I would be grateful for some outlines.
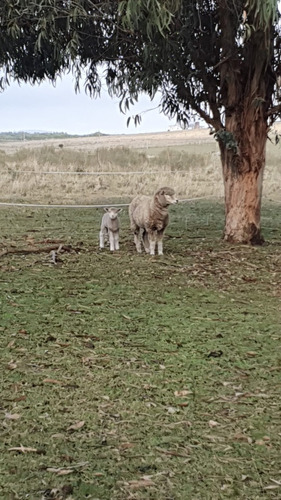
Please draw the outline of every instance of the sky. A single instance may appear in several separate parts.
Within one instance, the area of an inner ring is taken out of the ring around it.
[[[167,131],[170,126],[175,126],[175,120],[171,121],[157,110],[147,111],[158,106],[160,98],[158,94],[152,103],[146,95],[141,96],[138,103],[125,115],[120,112],[118,99],[109,97],[106,90],[102,91],[101,97],[93,99],[86,95],[82,85],[80,93],[76,94],[74,88],[73,75],[65,75],[62,79],[58,79],[55,87],[47,81],[35,86],[24,84],[11,83],[0,95],[0,111],[1,115],[0,132],[34,131],[61,132],[83,135],[98,132],[110,134],[126,134]],[[127,128],[127,121],[128,117],[144,111],[141,124],[135,128],[133,120]]]

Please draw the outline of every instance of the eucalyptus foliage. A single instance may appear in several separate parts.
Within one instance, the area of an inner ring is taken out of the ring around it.
[[[231,107],[240,106],[241,98],[256,78],[256,88],[252,89],[252,104],[268,115],[269,122],[274,120],[280,112],[279,99],[279,86],[281,78],[279,11],[276,0],[99,0],[0,0],[0,65],[2,69],[1,87],[5,87],[11,78],[21,81],[39,82],[46,78],[55,81],[58,74],[71,70],[76,77],[76,87],[80,86],[82,70],[86,69],[85,89],[92,95],[98,95],[101,89],[100,64],[103,69],[110,94],[119,96],[121,109],[126,111],[142,91],[153,97],[158,89],[162,92],[161,110],[167,115],[186,125],[194,111],[217,131],[225,127],[225,116],[231,112]],[[267,91],[262,95],[259,91],[261,79]]]

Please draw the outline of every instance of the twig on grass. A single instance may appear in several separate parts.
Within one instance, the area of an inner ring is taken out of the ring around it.
[[[0,254],[0,258],[5,255],[10,254],[24,254],[24,255],[32,253],[49,253],[53,251],[62,252],[78,252],[82,250],[81,247],[73,247],[70,245],[60,245],[59,247],[56,245],[52,245],[48,246],[39,248],[37,247],[25,248],[19,249],[21,248],[7,248],[1,251]]]
[[[189,458],[189,456],[187,454],[179,453],[175,451],[171,451],[163,449],[156,447],[155,449],[159,452],[165,454],[165,455],[169,455],[177,457],[185,458]]]

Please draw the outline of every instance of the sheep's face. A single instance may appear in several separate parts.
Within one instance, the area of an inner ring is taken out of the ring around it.
[[[169,188],[162,188],[155,194],[158,196],[159,202],[160,202],[162,206],[166,206],[178,203],[178,200],[173,189]]]
[[[120,209],[119,209],[111,207],[112,208],[105,208],[105,210],[108,214],[110,219],[113,220],[117,218],[118,217],[118,213],[122,210]]]
[[[175,195],[176,194],[172,195],[164,194],[165,199],[168,205],[169,204],[177,204],[178,202],[178,200]]]

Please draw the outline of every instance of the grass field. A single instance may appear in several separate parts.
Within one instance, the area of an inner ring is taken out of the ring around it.
[[[222,204],[217,201],[201,201],[194,203],[183,203],[171,208],[171,222],[164,240],[164,258],[136,255],[129,229],[127,210],[122,213],[121,251],[113,253],[98,250],[98,233],[102,210],[41,210],[2,208],[0,212],[1,236],[0,242],[1,384],[0,498],[10,500],[22,499],[167,500],[217,500],[221,499],[264,500],[281,498],[280,373],[281,369],[280,330],[280,246],[281,206],[267,202],[263,209],[264,234],[267,244],[262,247],[231,246],[221,241],[224,218]],[[64,245],[55,265],[51,259],[50,248]]]
[[[146,193],[151,194],[162,185],[171,185],[181,199],[205,196],[223,196],[223,184],[217,143],[206,129],[165,133],[66,139],[63,143],[63,148],[59,147],[61,140],[55,140],[16,142],[0,142],[0,202],[16,202],[58,204],[94,204],[103,199],[112,200],[119,197],[128,200],[137,193]],[[280,188],[281,180],[280,145],[275,145],[268,140],[263,192],[265,198],[281,202]]]

